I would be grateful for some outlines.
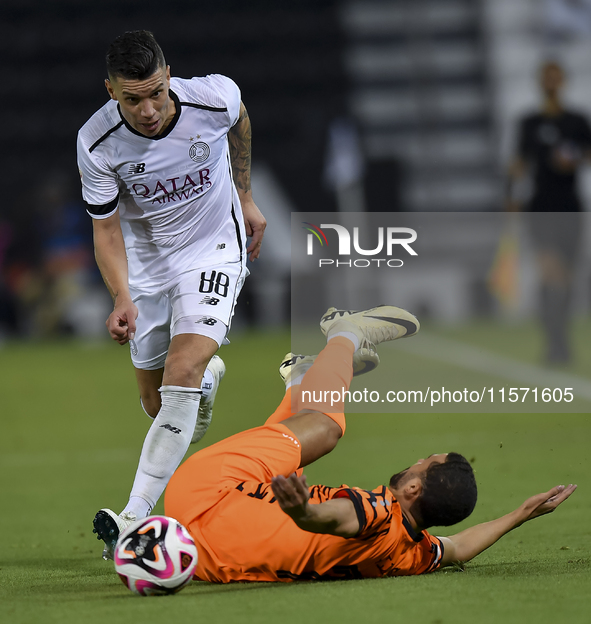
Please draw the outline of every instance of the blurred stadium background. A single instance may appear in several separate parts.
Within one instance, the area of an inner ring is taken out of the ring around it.
[[[441,231],[469,227],[467,236],[457,236],[436,277],[407,293],[423,319],[432,317],[416,340],[393,343],[405,360],[383,353],[383,359],[412,378],[437,370],[462,387],[509,383],[506,363],[478,368],[473,362],[495,353],[536,368],[526,385],[540,381],[541,334],[536,323],[536,270],[527,240],[520,241],[520,300],[506,307],[482,287],[497,248],[499,227],[473,225],[498,223],[503,204],[505,173],[516,142],[515,121],[539,105],[538,70],[544,59],[558,59],[568,72],[566,102],[591,116],[591,0],[190,0],[95,0],[2,0],[0,7],[3,129],[1,159],[4,198],[0,211],[0,443],[0,487],[6,512],[0,516],[0,620],[17,624],[187,620],[251,622],[380,622],[396,613],[404,621],[465,624],[589,622],[589,504],[589,394],[580,414],[514,414],[507,405],[494,418],[472,413],[471,405],[458,406],[457,414],[354,414],[337,452],[308,469],[309,481],[372,487],[384,476],[384,463],[397,470],[434,451],[457,449],[475,463],[481,496],[473,522],[488,520],[559,482],[582,485],[567,506],[552,517],[514,533],[470,565],[465,574],[453,570],[419,578],[285,586],[194,585],[172,600],[134,601],[99,556],[100,548],[90,531],[90,520],[99,505],[119,506],[125,500],[149,420],[140,409],[127,354],[109,340],[103,323],[112,306],[92,258],[91,222],[81,202],[74,141],[79,127],[106,101],[104,55],[110,41],[124,30],[150,28],[161,44],[175,76],[226,73],[239,84],[253,124],[253,190],[269,224],[263,252],[242,295],[230,346],[223,354],[228,370],[205,445],[261,422],[281,397],[283,387],[276,373],[278,360],[290,347],[290,213],[364,210],[376,212],[435,212]],[[588,243],[577,276],[576,363],[567,373],[585,379],[590,394],[589,249]],[[429,332],[446,345],[469,344],[451,361],[419,348]],[[581,180],[586,211],[591,207],[591,183],[587,172]],[[481,278],[475,291],[471,272],[476,266]],[[462,213],[479,211],[478,219],[462,220]]]
[[[229,75],[239,84],[253,124],[253,185],[256,199],[269,221],[264,253],[245,289],[235,327],[285,325],[289,318],[289,213],[365,209],[369,211],[501,211],[505,173],[515,142],[515,123],[520,115],[539,107],[538,69],[548,57],[562,62],[568,73],[566,100],[576,109],[591,114],[591,0],[327,0],[216,2],[105,0],[93,3],[76,0],[4,0],[0,7],[4,116],[2,161],[5,195],[0,214],[0,337],[45,337],[68,334],[107,338],[103,323],[111,305],[92,259],[91,223],[82,206],[75,162],[75,138],[78,128],[106,101],[104,55],[109,42],[122,31],[140,28],[152,29],[162,46],[175,75],[186,77],[216,72]],[[585,314],[588,307],[588,250],[581,269],[578,310]],[[581,179],[586,208],[591,205],[591,176]],[[522,305],[522,314],[531,314],[537,305],[532,297]],[[455,228],[462,219],[449,219],[446,227]],[[468,315],[484,312],[478,305]]]

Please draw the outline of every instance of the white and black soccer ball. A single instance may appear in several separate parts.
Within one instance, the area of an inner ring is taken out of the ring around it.
[[[194,574],[198,561],[197,549],[194,541],[184,526],[174,519],[166,516],[150,516],[132,524],[120,535],[115,548],[114,557],[115,570],[125,585],[133,592],[143,596],[152,595],[171,594],[179,591],[190,582]]]

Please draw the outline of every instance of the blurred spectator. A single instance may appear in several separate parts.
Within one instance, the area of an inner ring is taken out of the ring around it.
[[[102,302],[92,293],[100,281],[92,256],[92,234],[90,225],[81,201],[72,198],[76,196],[68,177],[60,171],[52,171],[11,216],[10,223],[0,223],[0,331],[9,335],[17,333],[44,338],[71,333],[89,335],[104,331]]]
[[[92,255],[92,233],[82,201],[73,199],[74,193],[70,187],[68,178],[61,173],[55,173],[47,178],[39,190],[36,207],[40,221],[44,227],[42,249],[42,263],[40,269],[42,287],[40,291],[35,311],[35,331],[43,336],[65,333],[86,333],[80,325],[78,309],[82,302],[95,277],[95,269]]]
[[[546,62],[541,69],[541,84],[543,99],[541,111],[525,117],[520,123],[517,153],[509,171],[507,209],[513,211],[525,209],[532,213],[528,219],[530,232],[536,251],[541,282],[540,301],[540,314],[547,341],[546,362],[551,363],[567,363],[571,358],[568,336],[569,312],[574,270],[580,246],[581,225],[580,214],[582,209],[577,186],[577,174],[583,163],[591,157],[591,129],[586,118],[580,114],[567,110],[561,101],[561,91],[564,85],[564,71],[556,62]],[[526,181],[529,174],[533,187],[530,198]]]

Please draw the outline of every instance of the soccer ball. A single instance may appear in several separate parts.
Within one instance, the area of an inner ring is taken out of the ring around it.
[[[197,564],[198,557],[195,542],[183,525],[172,518],[164,516],[149,516],[132,524],[119,536],[114,553],[115,569],[124,584],[133,592],[143,596],[169,594],[176,593],[192,580]]]

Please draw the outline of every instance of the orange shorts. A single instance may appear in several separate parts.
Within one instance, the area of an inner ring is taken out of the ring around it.
[[[240,483],[247,481],[262,483],[269,483],[274,476],[280,475],[287,476],[298,470],[301,460],[301,452],[300,443],[291,431],[284,425],[278,423],[259,427],[242,432],[199,451],[187,459],[172,476],[165,494],[165,512],[187,527],[218,503]]]

